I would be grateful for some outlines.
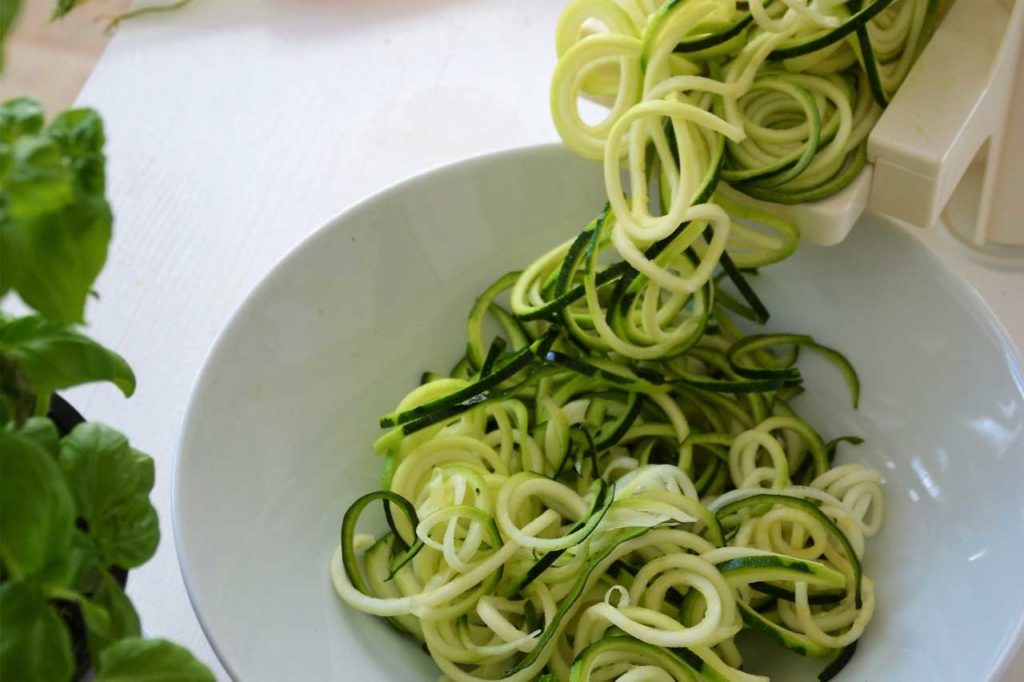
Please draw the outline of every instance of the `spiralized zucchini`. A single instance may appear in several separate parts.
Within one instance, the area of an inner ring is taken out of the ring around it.
[[[661,6],[642,0],[572,0],[555,32],[559,60],[550,90],[555,121],[567,145],[582,156],[604,160],[608,205],[579,234],[487,287],[469,311],[466,353],[448,374],[430,372],[380,423],[387,430],[373,446],[384,458],[382,489],[357,499],[343,517],[340,545],[331,563],[331,581],[342,600],[421,641],[446,678],[460,682],[550,680],[767,680],[744,668],[736,634],[751,629],[804,656],[821,658],[826,680],[846,663],[875,611],[875,587],[861,567],[868,539],[881,530],[884,507],[880,473],[857,463],[834,464],[839,448],[863,442],[854,435],[825,440],[792,404],[805,387],[797,362],[801,350],[830,361],[848,384],[854,409],[861,398],[858,374],[842,354],[805,335],[751,333],[770,316],[746,276],[793,253],[800,235],[791,224],[750,206],[744,195],[800,202],[835,192],[859,170],[869,129],[930,33],[935,11],[929,0],[877,0],[870,4],[793,0],[672,0]],[[380,502],[388,530],[375,537],[356,533],[362,512]],[[580,96],[606,101],[610,113],[599,123],[587,123],[578,109]]]
[[[604,161],[609,199],[625,231],[635,238],[651,237],[686,219],[700,179],[718,170],[718,160],[693,147],[694,138],[725,136],[727,149],[720,165],[722,179],[745,195],[785,205],[827,198],[849,184],[865,164],[867,135],[935,29],[939,0],[881,0],[867,1],[803,0],[671,0],[658,7],[632,0],[571,0],[555,32],[559,61],[550,84],[553,120],[565,144],[584,157]],[[658,158],[664,215],[651,217],[643,177],[650,154]],[[599,123],[586,123],[579,111],[581,97],[611,105]],[[632,195],[628,212],[621,196],[619,164],[626,159]],[[678,148],[690,150],[679,166],[669,152],[673,140]]]
[[[613,293],[633,270],[596,264],[593,253],[609,242],[610,215],[607,211],[574,242],[542,257],[523,272],[503,276],[481,296],[470,312],[465,379],[429,374],[382,422],[389,430],[375,445],[385,457],[384,490],[361,497],[346,514],[330,575],[341,598],[364,612],[386,617],[399,629],[422,641],[447,679],[466,681],[554,679],[767,679],[741,671],[742,657],[733,639],[744,627],[758,630],[807,657],[832,657],[857,641],[874,612],[874,586],[860,569],[866,538],[880,531],[883,509],[880,475],[858,464],[831,465],[841,439],[827,443],[789,404],[802,389],[796,349],[816,351],[835,364],[858,400],[859,380],[844,356],[804,335],[744,335],[717,297],[724,292],[714,276],[704,281],[689,310],[672,301],[651,313],[667,322],[683,318],[695,328],[688,345],[637,360],[598,346],[586,308],[568,301],[567,290],[585,299],[597,273],[620,273],[599,286],[597,305],[616,306]],[[355,533],[361,512],[377,500],[385,503],[390,531],[375,539]],[[518,289],[534,311],[556,302],[544,316],[527,322],[506,307],[505,296],[515,303]],[[487,325],[503,330],[487,348],[481,345]]]

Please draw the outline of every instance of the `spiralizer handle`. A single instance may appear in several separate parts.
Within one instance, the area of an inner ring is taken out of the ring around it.
[[[1003,210],[993,211],[993,200],[1001,183],[1009,189],[1010,178],[1000,172],[1006,139],[1011,127],[1020,129],[1022,122],[1010,120],[1015,78],[1020,79],[1021,37],[1024,32],[1024,0],[1011,5],[1009,0],[957,0],[869,137],[867,158],[875,165],[867,208],[925,228],[935,224],[971,162],[988,141],[987,166],[979,203],[976,234],[989,234],[991,218]],[[1024,245],[1024,216],[1017,214],[1017,235]],[[1024,196],[1015,201],[1024,211]],[[1024,115],[1019,108],[1014,118]]]

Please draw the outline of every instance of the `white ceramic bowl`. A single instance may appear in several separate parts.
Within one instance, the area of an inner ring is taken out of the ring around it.
[[[378,486],[381,461],[371,450],[379,416],[415,385],[423,369],[448,369],[464,347],[464,317],[477,292],[499,274],[523,266],[543,250],[575,233],[604,203],[599,169],[556,146],[510,151],[466,161],[411,179],[350,209],[310,237],[276,266],[236,312],[211,351],[193,393],[178,450],[174,494],[175,535],[182,568],[197,614],[226,668],[240,680],[434,680],[438,674],[427,656],[379,620],[349,610],[334,595],[327,574],[343,511],[357,496]],[[802,360],[810,392],[800,408],[827,436],[862,433],[869,443],[843,451],[883,471],[888,504],[886,529],[869,546],[866,570],[878,584],[879,610],[842,680],[982,680],[996,676],[1015,648],[1024,612],[1024,589],[1019,578],[1024,562],[1024,374],[998,325],[980,300],[911,238],[889,223],[865,216],[840,247],[803,247],[795,258],[765,271],[755,283],[773,314],[769,329],[807,332],[847,353],[863,376],[862,409],[853,412],[841,381],[829,368]]]

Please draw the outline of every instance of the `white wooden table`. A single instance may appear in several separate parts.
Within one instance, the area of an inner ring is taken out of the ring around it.
[[[77,389],[70,397],[89,418],[118,425],[157,460],[156,502],[164,540],[154,561],[131,575],[129,590],[151,635],[169,637],[190,647],[226,679],[197,623],[180,577],[173,543],[170,505],[174,449],[190,388],[217,332],[248,291],[280,257],[307,234],[354,201],[419,171],[486,151],[557,139],[548,114],[547,85],[554,62],[553,31],[562,0],[198,0],[179,12],[141,18],[123,24],[79,97],[79,104],[98,107],[107,121],[110,191],[117,216],[109,264],[97,287],[103,299],[88,312],[94,335],[128,357],[139,377],[138,393],[128,402],[106,387]],[[936,231],[921,237],[980,291],[1020,345],[1024,345],[1024,273],[987,270],[963,259],[952,241]],[[1024,680],[1024,663],[1019,661],[1005,679]]]

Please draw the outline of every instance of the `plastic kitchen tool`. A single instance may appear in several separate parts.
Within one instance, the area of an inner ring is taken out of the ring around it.
[[[984,146],[948,203],[943,216],[952,231],[970,245],[986,249],[995,255],[1024,256],[1024,182],[1024,50],[1024,2],[1018,1],[1008,22],[1009,30],[993,65],[989,97],[994,100],[990,108],[978,108],[996,115],[1004,111],[1002,120],[992,120],[993,134],[988,145]]]
[[[1020,178],[1024,170],[1024,71],[1021,67],[1021,38],[1024,32],[1024,0],[956,0],[868,139],[868,164],[851,185],[829,199],[797,206],[763,205],[797,223],[807,241],[828,246],[843,241],[864,208],[926,229],[935,224],[949,203],[947,219],[964,240],[979,245],[1024,246],[1024,194]],[[963,185],[954,202],[949,202],[956,189]]]

